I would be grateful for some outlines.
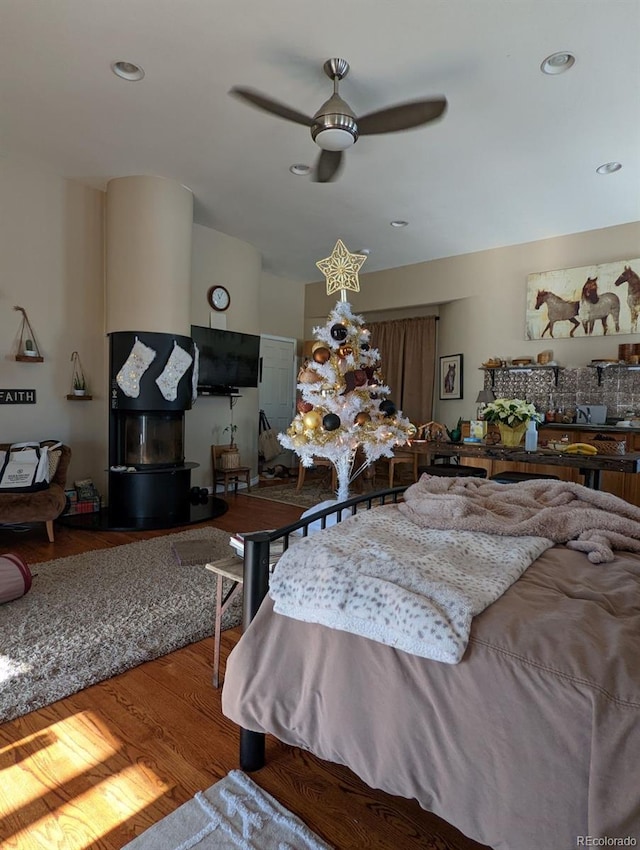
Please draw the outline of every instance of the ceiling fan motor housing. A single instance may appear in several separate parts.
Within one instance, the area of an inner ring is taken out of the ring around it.
[[[348,149],[358,140],[358,128],[354,114],[348,105],[339,95],[334,93],[320,108],[314,116],[311,132],[312,139],[323,149],[336,151]]]

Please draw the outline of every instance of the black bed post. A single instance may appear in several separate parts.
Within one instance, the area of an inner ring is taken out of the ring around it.
[[[264,531],[245,537],[244,560],[243,606],[243,630],[247,629],[257,612],[268,591],[269,573],[269,535]],[[240,768],[247,772],[257,771],[265,765],[265,734],[240,728]]]

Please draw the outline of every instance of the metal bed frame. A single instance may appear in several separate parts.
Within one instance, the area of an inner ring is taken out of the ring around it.
[[[263,531],[248,535],[244,538],[243,631],[248,628],[268,592],[269,576],[270,546],[273,542],[283,540],[283,552],[290,546],[290,536],[299,531],[303,537],[309,536],[309,526],[319,521],[321,530],[326,528],[327,520],[331,515],[336,515],[335,521],[339,524],[343,519],[343,512],[348,511],[350,516],[355,515],[359,509],[368,509],[390,503],[397,503],[408,485],[406,485],[357,496],[316,512],[296,522],[270,532]],[[265,734],[240,728],[240,767],[246,772],[257,771],[265,765]]]

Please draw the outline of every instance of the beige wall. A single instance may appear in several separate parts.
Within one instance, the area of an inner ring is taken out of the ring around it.
[[[0,441],[15,441],[57,438],[73,447],[69,481],[90,476],[103,492],[107,459],[106,339],[104,332],[103,243],[103,193],[62,178],[36,163],[19,157],[0,157],[0,339],[3,345],[0,360],[0,387],[36,389],[36,405],[0,405]],[[14,361],[22,315],[12,309],[16,304],[25,308],[45,362],[32,364]],[[93,397],[93,401],[68,401],[65,396],[71,392],[71,352],[78,350]]]
[[[278,277],[263,271],[261,277],[259,295],[260,303],[259,308],[261,333],[296,339],[301,344],[304,338],[304,312],[305,288],[302,283]]]
[[[193,218],[193,193],[175,181],[155,176],[141,175],[113,179],[108,182],[106,194],[105,230],[106,326],[107,333],[132,330],[190,335],[189,310],[190,272]]]
[[[482,388],[484,374],[479,368],[482,362],[495,355],[505,357],[534,356],[542,350],[552,349],[556,360],[563,365],[583,365],[598,357],[616,357],[618,343],[640,341],[640,334],[602,337],[527,341],[525,335],[526,276],[535,272],[612,262],[637,257],[640,243],[640,221],[631,224],[407,266],[388,271],[360,275],[360,293],[349,293],[353,309],[371,320],[380,310],[413,308],[417,311],[427,305],[439,305],[439,356],[463,353],[464,396],[462,401],[436,401],[435,418],[452,427],[459,416],[470,418],[475,412],[477,391]],[[324,321],[334,302],[327,297],[324,281],[306,286],[305,327],[314,317],[322,316]]]
[[[192,244],[191,325],[210,326],[211,316],[216,326],[231,331],[260,334],[259,294],[261,271],[261,256],[254,247],[245,242],[201,226],[194,224]],[[230,400],[225,397],[200,397],[186,416],[186,459],[201,464],[192,474],[192,485],[202,487],[211,485],[210,445],[227,442],[229,434],[223,430],[231,421]],[[233,408],[233,423],[237,425],[236,441],[240,449],[243,464],[252,466],[253,474],[257,474],[258,389],[240,388],[241,398],[236,401]],[[208,305],[206,297],[208,289],[215,283],[223,284],[229,291],[231,299],[229,308],[224,314],[216,314]]]
[[[0,359],[0,389],[36,389],[37,405],[0,405],[0,442],[57,438],[72,446],[73,454],[68,481],[91,477],[103,495],[107,495],[106,470],[108,459],[108,343],[105,331],[104,242],[105,193],[59,177],[41,163],[7,156],[0,159],[0,337],[3,341]],[[302,324],[303,287],[270,275],[263,279],[260,254],[252,245],[194,224],[192,242],[189,323],[208,325],[211,314],[205,294],[214,281],[224,283],[231,292],[231,304],[223,319],[228,330],[299,337]],[[229,399],[200,398],[186,416],[186,458],[199,464],[192,477],[194,485],[207,486],[211,483],[210,444],[227,440],[223,430],[230,420]],[[257,472],[258,389],[244,389],[232,413],[243,458]],[[25,308],[45,359],[41,365],[14,361],[22,315],[12,309],[15,304]],[[71,351],[78,350],[93,397],[93,401],[66,401],[66,394],[71,391]],[[263,294],[264,285],[270,287],[266,298]]]

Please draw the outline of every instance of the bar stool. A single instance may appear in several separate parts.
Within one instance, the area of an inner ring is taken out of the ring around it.
[[[484,468],[458,464],[433,464],[418,467],[418,471],[419,475],[425,473],[429,475],[444,477],[468,477],[487,478],[487,472]]]
[[[559,480],[559,476],[541,473],[531,473],[511,471],[505,471],[492,475],[490,478],[491,481],[495,481],[501,483],[514,483],[531,480],[540,479],[544,479]]]

